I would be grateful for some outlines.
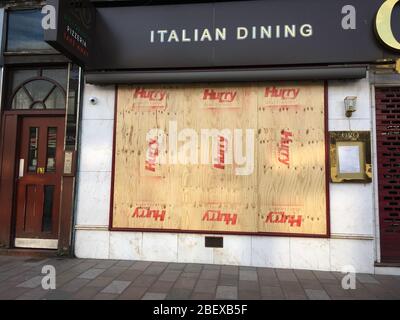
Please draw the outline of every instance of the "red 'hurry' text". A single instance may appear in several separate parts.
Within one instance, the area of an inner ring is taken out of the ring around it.
[[[157,90],[148,90],[141,88],[139,88],[135,90],[133,95],[135,99],[139,98],[144,99],[146,99],[150,101],[161,101],[165,99],[167,94],[165,91]]]
[[[210,221],[225,222],[226,225],[236,225],[237,221],[237,214],[224,213],[220,210],[207,210],[204,214],[202,220],[203,221]]]
[[[235,99],[237,95],[237,91],[219,91],[211,89],[205,89],[203,95],[203,100],[210,100],[217,101],[221,103],[226,102],[233,102]]]
[[[274,86],[272,87],[266,87],[264,96],[267,98],[269,97],[274,98],[280,98],[283,100],[291,100],[296,99],[301,89],[297,88],[279,88],[279,89]]]
[[[156,221],[163,221],[165,220],[166,210],[150,209],[149,207],[145,208],[141,207],[136,207],[136,208],[132,216],[132,218],[152,218]]]
[[[219,136],[218,159],[218,161],[215,165],[214,163],[214,168],[225,170],[225,154],[227,146],[227,141],[225,137],[221,136]]]
[[[292,132],[282,130],[281,135],[281,139],[278,150],[278,161],[284,164],[289,167],[290,161],[290,143],[294,141],[290,139],[294,136],[293,135]]]
[[[271,223],[275,224],[278,223],[282,224],[289,223],[291,227],[301,227],[302,220],[302,216],[300,215],[297,216],[293,215],[289,215],[284,212],[280,212],[272,211],[270,212],[269,212],[265,221],[265,223]]]
[[[156,139],[151,139],[149,143],[149,146],[146,159],[145,165],[145,169],[149,171],[155,172],[155,169],[157,157],[159,154],[159,152],[158,143]]]

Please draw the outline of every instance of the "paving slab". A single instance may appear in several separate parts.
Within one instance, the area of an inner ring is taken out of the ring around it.
[[[167,295],[165,299],[168,300],[187,300],[189,299],[192,292],[192,291],[193,290],[172,288]]]
[[[277,269],[276,272],[279,281],[292,282],[297,282],[298,280],[293,270],[285,269]]]
[[[258,277],[257,272],[256,270],[240,270],[239,275],[239,280],[250,281],[258,281]]]
[[[42,283],[43,276],[37,276],[17,285],[17,287],[30,288],[36,288],[40,286],[41,286],[41,281]]]
[[[132,285],[131,285],[117,298],[120,300],[140,300],[145,293],[147,292],[148,288],[144,287],[136,287]]]
[[[174,284],[174,282],[168,281],[156,281],[149,289],[150,292],[157,293],[167,293],[171,289]]]
[[[164,293],[159,293],[147,292],[142,298],[141,300],[165,300],[166,296],[166,294]]]
[[[86,271],[77,277],[80,278],[87,279],[91,280],[96,278],[103,273],[104,273],[105,269],[95,268],[93,268]]]
[[[79,290],[81,288],[86,285],[91,281],[87,279],[76,278],[68,282],[62,286],[61,285],[61,289],[67,292],[75,292]]]
[[[331,300],[329,296],[326,292],[327,291],[321,290],[309,289],[305,289],[305,291],[310,300]]]
[[[356,277],[357,280],[364,284],[380,284],[380,283],[377,279],[372,276],[368,274],[357,274]]]
[[[207,279],[211,280],[218,279],[220,272],[219,270],[213,270],[205,269],[201,272],[200,277],[200,279]]]
[[[101,291],[101,293],[116,294],[121,294],[131,283],[130,281],[126,281],[117,280],[113,281],[106,287]]]
[[[216,299],[227,300],[237,300],[238,298],[238,287],[234,286],[218,286],[216,292]]]
[[[215,280],[199,279],[194,289],[194,292],[199,293],[214,293],[216,289],[217,285],[217,280]]]
[[[182,272],[179,270],[167,270],[163,272],[159,278],[159,280],[166,281],[176,281]]]
[[[192,278],[186,278],[180,277],[174,284],[174,288],[181,289],[185,289],[192,290],[196,284],[197,280]]]
[[[261,289],[261,299],[268,300],[281,300],[285,299],[285,296],[281,288],[280,287],[266,286],[262,286]]]

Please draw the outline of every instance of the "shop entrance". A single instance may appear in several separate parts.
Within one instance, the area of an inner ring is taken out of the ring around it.
[[[2,115],[0,149],[0,205],[0,247],[13,248],[58,249],[59,241],[62,237],[63,225],[62,201],[67,202],[63,197],[63,190],[67,189],[63,174],[65,135],[69,131],[65,129],[67,98],[68,68],[62,65],[47,67],[7,67],[5,75],[5,82],[3,103],[4,109]]]
[[[21,119],[19,146],[17,188],[16,205],[16,216],[15,247],[57,248],[61,186],[61,182],[63,163],[64,117],[25,117]]]
[[[379,202],[380,230],[381,262],[400,262],[400,87],[386,87],[384,88],[376,88],[376,121],[378,172]]]

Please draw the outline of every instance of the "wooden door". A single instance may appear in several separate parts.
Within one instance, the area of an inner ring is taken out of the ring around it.
[[[64,117],[26,117],[21,120],[19,146],[19,156],[17,160],[17,170],[18,174],[17,185],[15,247],[39,247],[56,248],[56,242],[51,240],[58,239],[59,229],[58,225],[59,221],[61,182],[63,163]]]
[[[381,257],[381,262],[400,262],[400,87],[389,87],[385,88],[376,88],[376,121],[378,172],[379,199],[380,233]]]

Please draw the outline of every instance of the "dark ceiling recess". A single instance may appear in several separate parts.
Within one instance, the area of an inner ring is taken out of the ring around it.
[[[216,0],[212,1],[202,0],[91,0],[97,7],[120,6],[142,6],[159,5],[178,4],[201,3],[226,2],[239,1],[247,1],[245,0]],[[255,1],[253,0],[246,0],[249,1]]]

